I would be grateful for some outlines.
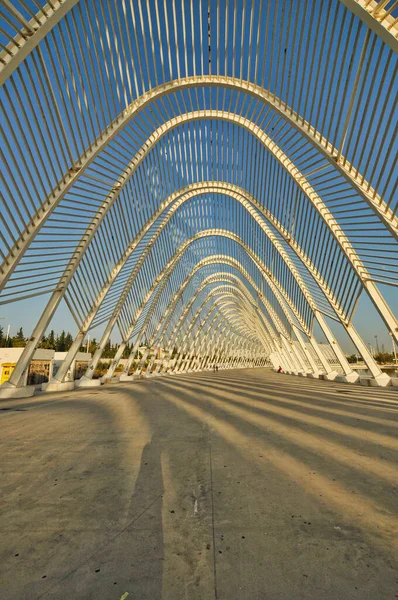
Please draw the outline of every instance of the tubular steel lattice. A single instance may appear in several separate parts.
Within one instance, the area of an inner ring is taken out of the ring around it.
[[[112,376],[128,344],[133,346],[123,376],[148,364],[147,373],[178,372],[221,364],[226,367],[271,364],[289,371],[336,376],[314,336],[314,326],[332,347],[341,372],[352,381],[355,377],[329,326],[329,318],[340,323],[364,359],[372,375],[382,381],[383,375],[351,321],[361,294],[367,294],[390,332],[398,341],[398,321],[381,290],[398,287],[397,119],[398,2],[387,0],[115,0],[0,0],[0,80],[2,85],[4,190],[1,212],[1,304],[41,296],[44,310],[6,387],[24,387],[31,357],[62,300],[66,302],[79,331],[55,380],[62,385],[78,350],[90,329],[101,326],[103,335],[83,380],[90,380],[113,330],[118,329],[122,342],[106,376]],[[161,361],[150,353],[150,347],[162,348]]]

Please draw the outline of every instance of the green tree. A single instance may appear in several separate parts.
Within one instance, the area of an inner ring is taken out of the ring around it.
[[[375,358],[377,362],[377,363],[382,364],[393,362],[393,356],[391,352],[391,354],[386,352],[380,352],[375,355]]]
[[[112,355],[112,351],[111,342],[109,338],[105,346],[102,354],[103,358],[110,358],[114,355]]]
[[[63,329],[60,335],[57,339],[56,348],[56,350],[60,352],[64,352],[66,351],[65,332]]]
[[[97,342],[95,338],[94,338],[90,341],[89,346],[89,352],[93,355],[97,347]]]
[[[347,357],[347,361],[351,364],[356,363],[357,361],[357,355],[355,354],[353,354]]]
[[[47,349],[48,349],[48,341],[46,336],[44,335],[43,335],[39,344],[38,343],[38,348]]]
[[[67,352],[70,348],[73,342],[73,337],[69,331],[65,336],[65,348]]]
[[[15,347],[25,347],[26,343],[26,340],[24,336],[22,326],[18,331],[16,335],[12,338],[12,346]]]
[[[55,351],[56,345],[56,339],[54,330],[51,330],[47,338],[47,344],[48,349],[54,349]]]

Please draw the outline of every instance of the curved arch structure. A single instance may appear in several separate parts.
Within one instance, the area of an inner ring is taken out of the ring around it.
[[[26,381],[30,360],[62,302],[77,325],[77,334],[48,390],[72,388],[68,373],[88,331],[94,330],[101,338],[80,385],[99,385],[92,377],[112,333],[120,336],[120,344],[105,378],[113,377],[123,355],[128,356],[121,378],[204,369],[220,363],[225,367],[271,364],[290,372],[351,382],[357,381],[334,332],[337,325],[366,363],[374,385],[390,385],[353,323],[359,299],[365,294],[393,338],[398,341],[398,200],[396,196],[396,72],[398,33],[396,8],[380,0],[314,0],[314,4],[275,10],[272,0],[255,0],[232,6],[227,0],[180,0],[138,5],[117,0],[104,9],[101,3],[64,0],[37,3],[37,14],[25,0],[9,0],[2,9],[0,65],[1,100],[4,107],[4,204],[0,212],[1,304],[42,301],[42,312],[8,382],[0,387],[0,396],[27,395]],[[333,370],[316,337],[331,346],[339,372]]]

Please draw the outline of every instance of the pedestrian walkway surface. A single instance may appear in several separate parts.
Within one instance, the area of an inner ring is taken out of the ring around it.
[[[130,384],[120,384],[0,404],[1,499],[0,508],[0,597],[4,600],[66,599],[103,600],[320,600],[386,600],[398,598],[397,520],[398,498],[397,450],[398,394],[395,390],[371,389],[280,375],[263,368],[164,377]]]

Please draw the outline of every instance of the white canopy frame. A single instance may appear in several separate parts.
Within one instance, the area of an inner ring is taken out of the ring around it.
[[[5,388],[23,388],[32,356],[63,298],[80,329],[58,374],[61,383],[88,330],[98,324],[98,314],[109,318],[96,357],[116,325],[121,329],[123,349],[141,314],[157,335],[174,316],[178,291],[162,315],[166,286],[172,287],[176,264],[194,241],[217,235],[238,243],[259,271],[292,330],[283,339],[304,334],[312,341],[314,318],[337,355],[345,375],[353,374],[324,317],[338,320],[364,359],[374,379],[382,380],[382,373],[351,321],[362,289],[366,292],[391,335],[398,341],[398,321],[377,283],[398,287],[394,265],[398,236],[398,206],[393,197],[394,166],[391,161],[397,137],[386,123],[394,107],[392,69],[398,42],[396,4],[391,0],[314,0],[317,6],[273,11],[271,0],[255,0],[232,5],[226,0],[175,0],[129,6],[122,0],[107,8],[103,1],[53,0],[47,4],[39,0],[36,15],[26,0],[1,1],[0,79],[5,107],[5,202],[0,243],[3,257],[0,285],[5,303],[50,292],[51,296]],[[281,195],[300,192],[316,218],[308,225],[309,236],[320,232],[318,245],[329,234],[337,267],[324,271],[296,235],[294,210],[289,228],[263,198],[231,180],[206,179],[180,184],[179,163],[203,160],[216,169],[228,141],[228,124],[239,132],[231,139],[243,157],[238,166],[252,172],[264,165],[256,157],[258,142],[294,184],[280,187],[280,174],[270,166],[269,176],[287,210],[292,210]],[[231,231],[208,224],[203,212],[176,244],[174,256],[164,266],[160,257],[171,253],[164,234],[179,219],[188,203],[219,195],[235,200],[251,218],[245,237],[240,237],[237,224],[231,223]],[[114,254],[115,258],[101,266],[99,252],[107,250],[123,227],[123,196],[137,192],[149,164],[159,168],[159,180],[170,167],[168,192],[161,197],[155,185],[142,191],[142,215],[150,193],[152,214],[136,216],[137,229]],[[291,280],[285,286],[271,264],[261,261],[257,230],[271,245]],[[70,207],[72,191],[77,199],[72,208],[90,215],[80,224],[57,216]],[[133,316],[130,291],[143,279],[146,291]],[[166,165],[156,164],[163,145],[174,137],[173,158]],[[330,201],[335,177],[345,185],[346,202]],[[275,330],[284,326],[267,298],[261,300]],[[375,151],[363,134],[371,130],[385,132]],[[377,78],[377,90],[371,94],[371,107],[361,102],[372,79]],[[223,130],[210,137],[200,124],[223,123]],[[96,291],[91,302],[89,294],[72,297],[79,285]],[[56,235],[60,238],[62,260],[52,256]],[[319,288],[333,311],[329,312],[317,294]],[[120,299],[114,304],[115,290],[125,282]],[[33,268],[31,257],[39,250],[43,254]],[[133,317],[126,334],[122,319]],[[380,251],[372,260],[372,250],[379,241]],[[350,289],[343,297],[341,291],[349,280]],[[356,200],[350,208],[348,188]],[[337,42],[335,56],[331,51],[333,38]],[[307,65],[304,74],[299,67],[299,60]],[[88,275],[86,264],[91,262],[93,271]],[[386,265],[376,264],[385,255]],[[344,41],[343,30],[351,32]],[[47,284],[47,272],[54,275]]]

